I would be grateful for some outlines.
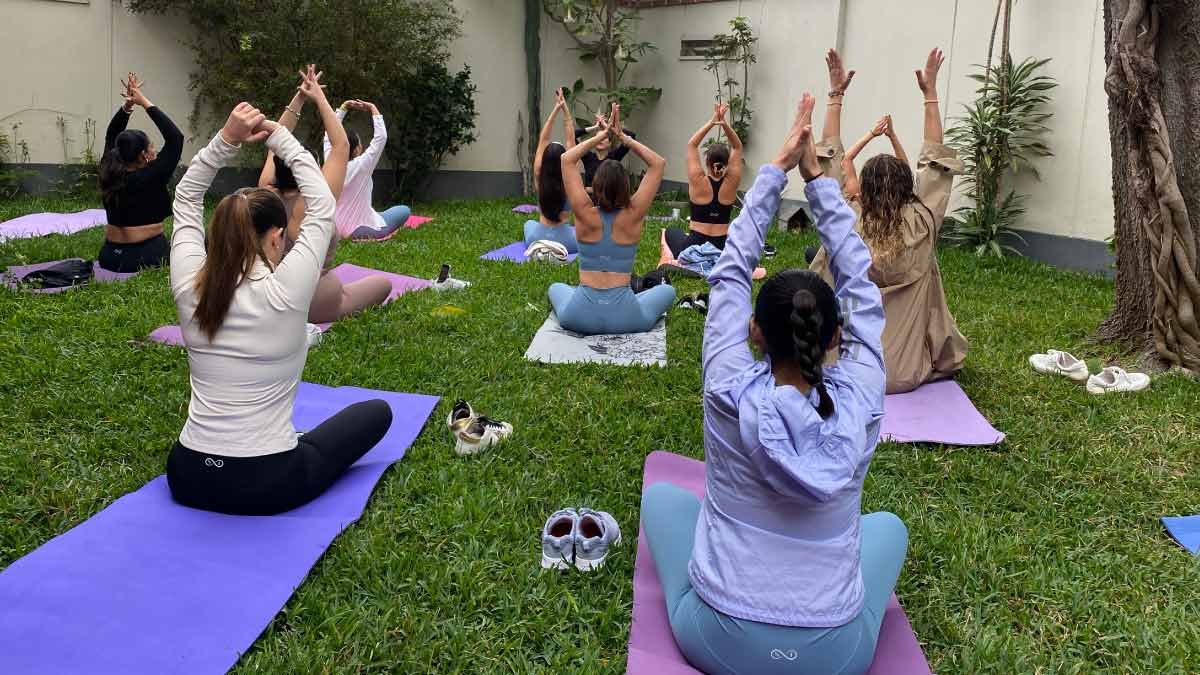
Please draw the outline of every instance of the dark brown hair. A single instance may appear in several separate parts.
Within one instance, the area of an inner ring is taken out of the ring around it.
[[[769,357],[778,362],[794,364],[804,378],[818,393],[820,401],[817,411],[823,419],[834,413],[834,404],[824,384],[822,367],[826,353],[841,322],[840,311],[833,289],[817,274],[808,270],[789,269],[777,273],[765,282],[756,300],[754,318],[765,340]]]
[[[537,182],[539,209],[546,218],[557,223],[568,202],[562,177],[561,158],[566,151],[565,146],[556,142],[552,142],[544,149]]]
[[[707,165],[712,166],[714,165],[722,167],[727,167],[730,159],[730,151],[729,147],[722,143],[714,143],[708,147],[705,153],[705,161]]]
[[[195,280],[195,286],[199,300],[193,317],[211,342],[224,321],[236,289],[252,268],[257,257],[268,263],[261,247],[260,238],[273,228],[285,228],[287,224],[287,212],[281,199],[273,192],[264,188],[243,188],[222,199],[216,208],[208,229],[207,244],[207,257]]]
[[[631,198],[631,191],[628,173],[620,162],[610,159],[604,161],[597,170],[592,183],[593,191],[593,200],[599,210],[607,212],[614,212],[629,206]]]
[[[873,259],[887,260],[900,254],[905,246],[901,229],[904,209],[910,203],[922,204],[915,194],[913,173],[908,164],[892,155],[882,154],[868,160],[862,170],[859,198],[862,206],[862,235],[871,250]]]

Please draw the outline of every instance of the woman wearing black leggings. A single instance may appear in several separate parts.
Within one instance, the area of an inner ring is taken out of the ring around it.
[[[124,104],[115,114],[106,131],[104,151],[99,164],[99,182],[107,217],[106,240],[98,256],[99,265],[109,271],[127,273],[161,265],[168,258],[169,246],[163,234],[163,222],[171,213],[168,185],[181,158],[184,136],[166,114],[154,105],[141,91],[144,82],[133,72],[125,82]],[[160,153],[144,131],[126,129],[134,106],[142,107],[163,136],[164,143]]]
[[[295,397],[307,354],[306,319],[334,227],[335,198],[315,161],[287,129],[271,121],[250,104],[243,103],[233,110],[221,132],[196,156],[176,190],[171,257],[171,287],[188,352],[191,387],[188,419],[168,458],[167,477],[174,498],[186,506],[232,514],[267,515],[295,509],[321,494],[385,435],[393,419],[389,405],[380,399],[353,404],[316,428],[298,437],[292,422]],[[205,242],[203,198],[218,170],[234,159],[241,143],[265,140],[269,150],[289,167],[300,189],[305,211],[298,239],[284,258],[284,233],[289,218],[281,198],[267,188],[244,188],[224,198],[215,209]],[[308,75],[301,88],[315,94],[320,84]]]

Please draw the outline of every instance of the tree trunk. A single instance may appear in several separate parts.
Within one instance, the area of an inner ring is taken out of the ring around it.
[[[1194,310],[1200,302],[1200,282],[1197,278],[1197,251],[1200,247],[1200,118],[1200,81],[1191,76],[1200,70],[1200,4],[1190,0],[1105,0],[1106,74],[1113,162],[1113,183],[1117,252],[1116,301],[1112,315],[1099,327],[1097,337],[1145,350],[1152,361],[1163,367],[1178,366],[1200,373],[1200,332]]]
[[[523,183],[526,194],[532,194],[536,179],[532,174],[533,161],[536,154],[541,122],[540,93],[541,81],[540,49],[541,45],[540,34],[541,16],[543,8],[541,0],[525,0],[525,26],[524,31],[528,94],[527,98],[528,116],[528,155],[523,172]]]

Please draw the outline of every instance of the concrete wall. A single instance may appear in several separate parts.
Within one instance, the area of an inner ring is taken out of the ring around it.
[[[891,113],[910,157],[918,152],[921,140],[923,106],[913,73],[934,45],[948,53],[939,84],[944,118],[961,114],[963,104],[974,99],[975,83],[967,77],[985,60],[995,4],[972,0],[921,0],[917,2],[884,2],[880,0],[727,0],[642,10],[641,38],[654,42],[660,49],[630,74],[634,83],[663,87],[663,97],[655,107],[630,119],[629,126],[669,160],[667,179],[684,180],[684,147],[688,138],[711,114],[714,86],[701,61],[679,59],[680,38],[703,37],[727,30],[727,22],[735,16],[747,16],[760,38],[758,62],[752,74],[751,92],[756,114],[747,158],[753,168],[770,159],[789,123],[799,94],[808,89],[818,96],[820,118],[828,83],[822,56],[827,48],[838,45],[849,67],[859,71],[844,105],[843,132],[847,144],[870,128],[880,116]],[[1052,2],[1015,3],[1012,52],[1018,60],[1028,56],[1053,59],[1045,71],[1061,83],[1053,93],[1050,143],[1057,156],[1038,163],[1042,181],[1023,176],[1015,185],[1029,196],[1029,213],[1022,227],[1034,232],[1099,242],[1112,233],[1111,163],[1107,123],[1107,98],[1104,92],[1102,0],[1059,0]],[[584,67],[566,51],[572,43],[559,24],[543,21],[543,100],[551,96],[555,85],[572,82],[582,74],[588,82],[599,82],[598,70]],[[864,153],[862,160],[890,148],[881,138]],[[803,186],[795,180],[785,196],[800,198]],[[1090,246],[1089,256],[1104,249]]]

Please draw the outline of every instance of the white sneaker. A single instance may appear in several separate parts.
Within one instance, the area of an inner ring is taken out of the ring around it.
[[[477,416],[471,422],[455,432],[456,443],[455,452],[460,456],[464,456],[477,454],[492,446],[504,442],[513,432],[513,426],[509,423],[492,420],[484,416]]]
[[[1086,363],[1066,352],[1051,349],[1044,354],[1034,354],[1029,357],[1029,362],[1038,373],[1062,375],[1074,381],[1081,382],[1088,380],[1089,372]]]
[[[548,518],[542,530],[542,552],[541,565],[542,569],[550,569],[567,570],[574,561],[575,551],[575,542],[579,520],[579,515],[575,509],[568,508],[557,511]]]
[[[621,535],[619,527],[614,517],[608,513],[584,508],[579,510],[579,518],[575,543],[574,563],[577,569],[585,572],[594,570],[603,566],[610,548],[620,543]]]
[[[323,339],[324,334],[316,324],[306,323],[307,343],[310,348],[320,345]]]
[[[1099,374],[1090,376],[1087,381],[1086,389],[1089,393],[1099,395],[1108,393],[1131,392],[1142,391],[1150,386],[1150,377],[1143,373],[1129,373],[1119,367],[1106,367]]]
[[[451,268],[448,263],[442,263],[439,274],[435,279],[431,280],[433,289],[438,292],[460,290],[470,286],[470,282],[453,278],[450,276]]]
[[[563,265],[568,264],[568,252],[565,246],[560,243],[549,240],[537,240],[526,249],[525,254],[526,258],[530,261],[537,262],[547,262],[552,264]]]
[[[470,404],[463,399],[459,399],[453,407],[447,418],[447,427],[453,433],[469,425],[476,415]]]

